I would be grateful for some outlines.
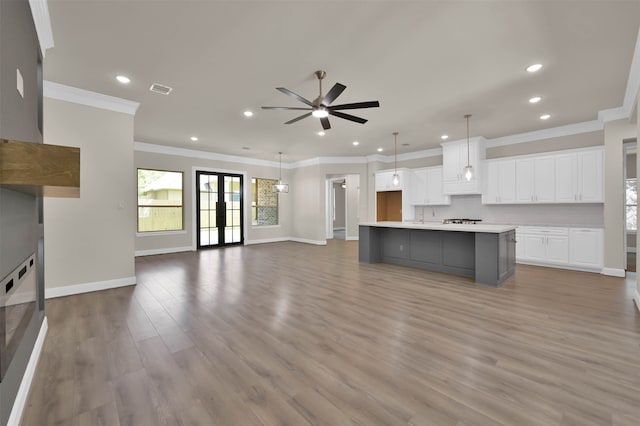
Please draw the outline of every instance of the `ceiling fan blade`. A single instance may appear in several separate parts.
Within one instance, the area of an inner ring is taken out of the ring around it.
[[[370,101],[366,102],[363,102],[344,104],[332,106],[327,107],[331,110],[338,110],[357,109],[377,107],[381,106],[380,105],[378,101]]]
[[[294,123],[311,115],[311,112],[309,112],[286,122],[283,124],[290,124]]]
[[[330,110],[329,113],[331,115],[351,121],[356,122],[362,124],[366,123],[369,120],[354,116],[352,115]]]
[[[339,83],[336,83],[325,96],[322,101],[322,105],[327,106],[331,104],[346,88],[346,86]]]
[[[320,118],[320,121],[324,130],[332,129],[331,128],[329,121],[327,117],[322,117],[324,118]]]
[[[275,89],[294,98],[312,107],[314,107],[313,106],[312,102],[285,88],[280,87]]]
[[[267,106],[263,106],[260,108],[270,110],[312,110],[312,108],[294,107],[285,107]]]

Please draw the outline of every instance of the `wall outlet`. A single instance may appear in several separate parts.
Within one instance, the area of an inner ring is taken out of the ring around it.
[[[16,73],[17,85],[17,89],[21,97],[24,98],[24,84],[22,75],[19,69],[16,69],[17,75]]]

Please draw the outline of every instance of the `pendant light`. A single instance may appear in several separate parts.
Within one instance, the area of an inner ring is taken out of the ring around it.
[[[393,132],[394,138],[394,174],[392,178],[392,183],[394,186],[398,186],[400,182],[400,178],[397,171],[397,138],[398,132]]]
[[[467,181],[471,180],[473,176],[473,169],[471,165],[470,164],[470,152],[469,129],[469,118],[473,115],[469,114],[467,114],[463,117],[466,118],[467,132],[467,164],[465,168],[464,169],[464,176]]]
[[[273,185],[272,190],[273,192],[284,193],[288,193],[289,191],[289,185],[282,182],[282,152],[279,152],[279,179],[277,184]]]

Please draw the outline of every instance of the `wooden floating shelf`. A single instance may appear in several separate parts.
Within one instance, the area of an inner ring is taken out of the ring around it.
[[[78,198],[80,194],[80,148],[60,146],[0,139],[0,185],[7,188],[32,194],[41,194],[45,196],[64,197],[73,197]]]

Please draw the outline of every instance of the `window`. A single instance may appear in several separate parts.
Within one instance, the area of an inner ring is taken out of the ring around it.
[[[183,172],[178,172],[144,169],[137,169],[138,187],[138,232],[170,231],[183,229]]]
[[[626,229],[630,231],[637,231],[637,181],[634,177],[633,179],[626,179],[625,182],[626,204]]]
[[[252,225],[260,226],[273,225],[278,225],[278,193],[273,191],[273,186],[279,181],[272,179],[251,178],[253,195],[252,200]]]

